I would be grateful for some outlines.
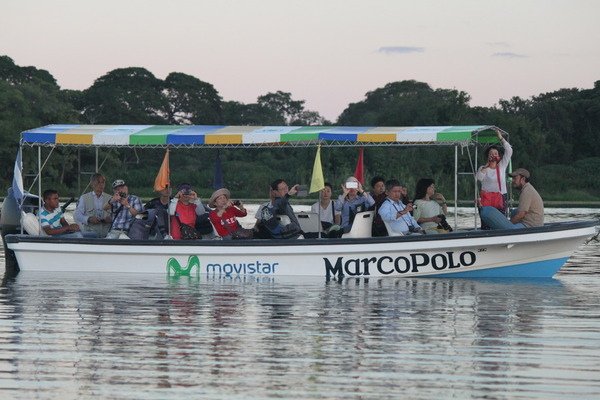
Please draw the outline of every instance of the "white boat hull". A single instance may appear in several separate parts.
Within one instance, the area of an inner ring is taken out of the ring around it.
[[[585,239],[595,233],[594,223],[579,223],[559,223],[549,227],[524,230],[474,232],[429,236],[362,239],[323,239],[276,241],[261,240],[243,241],[197,241],[193,242],[108,240],[65,240],[14,235],[7,235],[7,246],[15,253],[20,269],[35,271],[135,272],[144,273],[185,273],[232,276],[243,275],[274,276],[385,277],[447,276],[458,277],[552,277]]]

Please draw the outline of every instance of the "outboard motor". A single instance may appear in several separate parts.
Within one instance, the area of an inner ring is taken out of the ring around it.
[[[21,214],[18,204],[13,194],[12,187],[9,186],[7,195],[4,200],[0,217],[0,227],[4,248],[6,272],[10,274],[15,274],[19,269],[14,253],[14,252],[7,248],[4,238],[7,234],[12,234],[21,233],[21,224],[20,226]],[[38,196],[27,193],[25,193],[23,203],[23,211],[28,212],[37,213],[38,205],[39,203]]]

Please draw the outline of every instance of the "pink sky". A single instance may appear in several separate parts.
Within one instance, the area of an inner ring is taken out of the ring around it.
[[[294,98],[306,100],[306,107],[334,121],[349,103],[362,100],[367,92],[394,81],[410,79],[426,82],[436,88],[454,88],[468,92],[472,98],[471,104],[489,106],[512,96],[526,97],[567,87],[590,88],[600,77],[600,1],[588,0],[429,1],[281,0],[174,0],[170,1],[144,0],[61,1],[22,0],[3,3],[0,15],[0,54],[8,55],[19,65],[47,69],[64,89],[86,89],[97,78],[115,68],[135,66],[146,68],[161,79],[171,72],[183,72],[213,84],[225,100],[254,102],[259,95],[278,90],[291,92]]]

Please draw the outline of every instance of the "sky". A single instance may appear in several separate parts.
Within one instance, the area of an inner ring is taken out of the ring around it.
[[[295,100],[306,100],[305,107],[334,121],[349,104],[363,100],[366,93],[391,82],[410,79],[428,83],[434,88],[462,90],[471,95],[471,106],[491,106],[516,95],[525,98],[563,88],[591,88],[600,77],[600,1],[594,0],[417,0],[132,0],[0,0],[0,55],[9,55],[19,66],[32,66],[49,71],[63,89],[85,89],[92,85],[95,79],[116,68],[144,67],[162,80],[171,72],[184,72],[214,85],[224,99],[252,103],[261,95],[279,90],[290,92]]]

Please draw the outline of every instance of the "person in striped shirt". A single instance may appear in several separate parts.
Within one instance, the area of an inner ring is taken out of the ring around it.
[[[59,203],[59,196],[57,191],[53,189],[47,189],[43,194],[44,205],[40,213],[41,227],[47,235],[64,238],[83,238],[77,223],[69,224],[65,219]]]

